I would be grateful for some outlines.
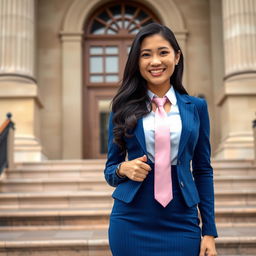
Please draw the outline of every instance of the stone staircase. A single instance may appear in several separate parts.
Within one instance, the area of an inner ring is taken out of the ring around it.
[[[38,163],[18,163],[15,169],[7,171],[6,176],[0,183],[0,256],[5,255],[19,256],[28,255],[39,256],[60,255],[71,256],[75,255],[94,256],[111,256],[108,245],[107,233],[109,217],[113,201],[111,195],[114,188],[108,186],[104,179],[103,171],[105,160],[80,160],[76,161],[49,161]],[[216,210],[216,218],[219,236],[216,240],[218,253],[219,256],[249,256],[256,255],[256,165],[251,161],[240,161],[213,161],[215,186]]]

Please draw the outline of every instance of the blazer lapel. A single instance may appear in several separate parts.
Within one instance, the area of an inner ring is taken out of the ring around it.
[[[190,135],[191,129],[191,125],[193,125],[193,121],[194,115],[193,116],[194,110],[194,106],[188,98],[186,94],[182,95],[183,94],[179,94],[175,89],[175,93],[177,98],[177,102],[179,109],[181,119],[182,123],[182,128],[179,146],[178,153],[178,159],[180,159],[180,155],[181,155],[184,149]]]
[[[137,120],[137,124],[134,132],[137,139],[141,147],[146,155],[147,155],[146,144],[145,139],[145,135],[144,131],[142,118],[141,118]]]

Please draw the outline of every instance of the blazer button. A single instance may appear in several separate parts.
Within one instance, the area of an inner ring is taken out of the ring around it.
[[[177,165],[180,165],[181,163],[179,159],[177,162]]]
[[[181,180],[180,185],[181,183],[181,187],[184,187],[184,184]]]

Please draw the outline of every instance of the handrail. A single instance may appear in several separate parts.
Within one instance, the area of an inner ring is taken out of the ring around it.
[[[14,124],[11,119],[12,115],[11,113],[7,113],[7,120],[3,122],[3,123],[0,127],[0,175],[3,173],[5,168],[12,168],[14,163],[13,158],[14,137]]]

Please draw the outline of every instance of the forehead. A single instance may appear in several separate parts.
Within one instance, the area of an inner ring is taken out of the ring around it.
[[[156,34],[149,36],[143,39],[142,43],[141,44],[141,50],[146,49],[153,49],[161,47],[165,47],[172,48],[172,47],[168,41],[160,34]]]

